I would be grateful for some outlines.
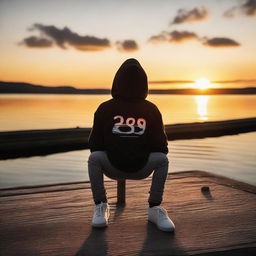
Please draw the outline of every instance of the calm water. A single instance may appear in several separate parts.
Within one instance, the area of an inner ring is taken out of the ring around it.
[[[170,163],[170,172],[192,170],[206,170],[213,173],[229,177],[255,185],[256,185],[256,152],[255,148],[256,136],[256,132],[239,135],[200,139],[172,141],[169,142],[169,152],[168,156]],[[9,187],[25,185],[42,184],[63,182],[88,180],[87,161],[90,150],[80,150],[64,153],[60,153],[42,157],[34,157],[0,161],[0,187]]]
[[[256,185],[256,132],[215,138],[175,141],[169,142],[169,148],[170,172],[190,170],[204,170]],[[0,95],[0,130],[37,129],[74,127],[91,127],[94,112],[100,102],[109,99],[109,96],[85,95]],[[40,157],[35,157],[0,161],[0,187],[7,187],[84,180],[88,180],[87,161],[89,150],[81,150]],[[162,113],[165,124],[232,119],[235,118],[256,117],[256,96],[186,96],[154,95],[147,98],[157,104]]]
[[[38,129],[76,127],[91,127],[93,120],[93,114],[100,103],[110,98],[108,95],[37,95],[18,95],[0,95],[0,130]],[[237,118],[256,117],[256,95],[239,96],[241,95],[206,96],[164,95],[151,95],[147,98],[157,105],[162,113],[165,124],[181,123],[201,121],[223,120]]]

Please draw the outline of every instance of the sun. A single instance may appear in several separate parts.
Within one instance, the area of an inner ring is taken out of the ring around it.
[[[214,87],[214,86],[208,79],[204,78],[199,78],[201,79],[197,79],[193,85],[193,87],[198,89],[202,89],[202,90]]]

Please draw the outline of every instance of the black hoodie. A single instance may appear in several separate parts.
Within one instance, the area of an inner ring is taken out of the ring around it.
[[[94,121],[93,128],[89,137],[89,145],[91,152],[96,151],[106,151],[111,164],[118,169],[125,172],[136,172],[146,164],[148,157],[151,152],[159,152],[168,153],[167,140],[164,128],[161,114],[155,104],[145,100],[148,94],[148,89],[147,76],[140,64],[136,59],[127,59],[118,70],[114,78],[112,88],[112,99],[102,103],[98,108],[94,115]]]

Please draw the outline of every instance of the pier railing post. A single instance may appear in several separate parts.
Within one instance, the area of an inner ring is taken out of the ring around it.
[[[125,204],[125,200],[126,184],[126,180],[124,179],[120,180],[118,180],[117,183],[117,204],[119,205],[123,205]]]

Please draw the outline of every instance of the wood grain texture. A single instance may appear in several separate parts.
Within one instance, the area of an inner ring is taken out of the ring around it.
[[[111,256],[126,255],[226,255],[255,255],[256,251],[256,187],[225,178],[214,176],[204,172],[191,171],[182,173],[174,173],[169,175],[166,183],[164,201],[163,205],[168,211],[176,226],[176,234],[171,234],[160,231],[152,224],[147,222],[147,200],[151,179],[136,181],[126,180],[126,206],[116,206],[116,181],[106,181],[106,187],[111,208],[111,214],[109,226],[105,229],[91,229],[91,222],[94,206],[91,195],[89,182],[82,182],[18,188],[14,189],[0,189],[0,255],[8,256],[15,255],[87,255],[107,255]],[[200,191],[202,186],[207,186],[211,189],[208,193]]]

